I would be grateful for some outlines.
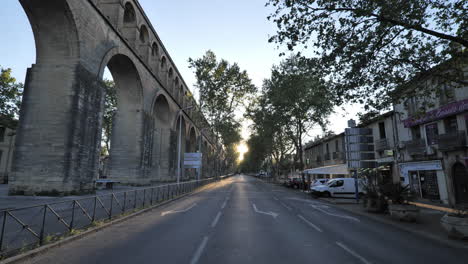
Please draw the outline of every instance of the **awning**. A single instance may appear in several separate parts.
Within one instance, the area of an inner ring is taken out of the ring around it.
[[[305,170],[304,173],[309,174],[342,174],[346,175],[349,174],[347,164],[340,164],[338,165],[326,166],[317,168],[309,169]]]

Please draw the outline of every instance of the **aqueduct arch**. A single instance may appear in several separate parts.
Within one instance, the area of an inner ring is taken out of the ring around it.
[[[23,102],[21,110],[10,183],[10,193],[31,195],[52,194],[69,194],[94,192],[94,181],[98,175],[103,110],[105,92],[102,76],[104,68],[108,66],[116,84],[117,98],[117,112],[115,116],[111,143],[109,176],[124,183],[143,185],[156,181],[170,181],[175,179],[175,161],[170,147],[178,130],[173,126],[180,114],[184,121],[183,135],[187,137],[186,122],[198,128],[208,126],[205,119],[194,121],[193,111],[186,111],[186,106],[194,101],[186,96],[187,87],[168,53],[138,2],[133,0],[20,0],[32,27],[36,43],[37,61],[27,72]],[[213,145],[215,140],[210,133],[206,133],[203,139]],[[167,131],[156,136],[158,129]],[[158,146],[161,151],[157,155]]]

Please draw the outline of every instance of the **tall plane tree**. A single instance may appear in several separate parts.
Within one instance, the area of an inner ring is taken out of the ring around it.
[[[331,86],[337,96],[337,103],[348,102],[366,103],[378,109],[384,108],[396,100],[400,99],[399,87],[423,73],[429,73],[446,83],[457,87],[467,85],[467,81],[463,77],[463,67],[459,67],[462,62],[466,67],[468,42],[468,1],[464,0],[310,0],[268,0],[267,4],[276,9],[268,18],[278,26],[277,34],[269,40],[280,45],[286,45],[289,50],[307,50],[311,46],[315,57],[320,58],[322,75],[328,76]],[[435,89],[421,83],[411,90],[411,96],[423,95]],[[434,67],[441,64],[445,66],[442,71],[434,70]]]
[[[199,101],[201,110],[213,128],[216,134],[222,141],[227,151],[228,162],[232,165],[237,159],[237,154],[234,145],[241,141],[240,131],[241,127],[239,118],[236,115],[252,95],[256,92],[256,88],[245,70],[241,70],[237,63],[232,64],[223,59],[218,60],[214,52],[208,50],[203,57],[196,59],[189,59],[190,67],[194,70],[197,80],[196,85],[200,96]]]
[[[284,127],[284,136],[289,138],[295,147],[296,160],[302,172],[304,168],[303,151],[303,141],[306,134],[313,126],[318,126],[325,127],[327,118],[333,109],[332,96],[325,82],[317,73],[317,65],[315,60],[306,59],[299,56],[291,56],[278,65],[273,67],[270,80],[266,80],[263,88],[267,99],[268,108],[276,118],[277,123]],[[302,178],[305,183],[304,173]]]
[[[1,115],[10,119],[18,119],[19,115],[19,111],[22,99],[23,89],[23,83],[17,83],[16,79],[11,75],[12,71],[9,67],[5,69],[0,67],[0,115]]]

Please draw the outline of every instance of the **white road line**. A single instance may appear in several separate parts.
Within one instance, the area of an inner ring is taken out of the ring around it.
[[[278,201],[280,200],[276,197],[272,197],[276,200]]]
[[[312,205],[311,206],[315,209],[321,211],[321,212],[326,214],[332,216],[348,219],[358,222],[360,222],[360,220],[354,217],[349,216],[345,215],[336,214],[328,212],[327,211],[320,208],[320,206]]]
[[[216,226],[222,214],[223,213],[219,212],[218,213],[212,223],[211,226],[213,228]]]
[[[202,241],[202,242],[195,253],[191,260],[190,264],[194,264],[198,263],[199,260],[205,248],[208,241],[208,236],[205,236]]]
[[[197,205],[197,203],[192,204],[190,207],[189,207],[185,209],[181,210],[175,210],[165,211],[161,213],[161,216],[164,216],[168,214],[180,213],[189,211],[191,209]]]
[[[360,255],[356,253],[356,252],[352,250],[342,243],[337,241],[336,244],[343,249],[361,261],[362,263],[367,264],[371,264],[371,262],[370,262]]]
[[[254,210],[257,213],[264,214],[272,216],[275,220],[278,215],[279,217],[279,214],[271,211],[269,212],[265,212],[257,209],[256,205],[252,203]]]
[[[310,226],[317,230],[319,232],[323,232],[322,229],[321,229],[317,226],[312,223],[301,215],[296,215]]]
[[[221,209],[224,209],[226,207],[227,203],[227,198],[223,203],[221,207]]]
[[[280,204],[284,207],[289,210],[291,210],[293,209],[285,204],[286,203],[280,202]]]

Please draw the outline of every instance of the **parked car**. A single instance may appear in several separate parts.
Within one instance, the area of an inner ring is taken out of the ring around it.
[[[313,180],[310,186],[311,191],[312,189],[312,187],[320,185],[322,185],[326,184],[329,180],[330,179],[316,179],[314,180]]]
[[[284,185],[289,188],[300,189],[304,188],[303,187],[303,183],[302,178],[289,178],[285,181]]]
[[[355,197],[355,178],[337,178],[330,180],[324,184],[311,187],[311,190],[313,194],[321,196],[330,197],[353,198]],[[363,184],[362,180],[358,179],[358,192],[361,197],[364,193],[363,188]]]

